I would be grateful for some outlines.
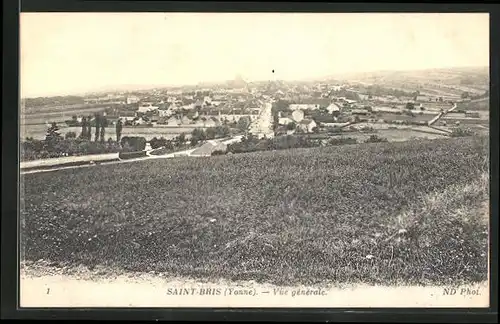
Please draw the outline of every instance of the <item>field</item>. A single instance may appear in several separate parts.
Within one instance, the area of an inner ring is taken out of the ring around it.
[[[401,129],[380,129],[375,132],[363,133],[347,133],[343,136],[347,137],[356,138],[359,142],[363,142],[367,140],[371,135],[375,135],[382,138],[386,138],[390,142],[398,142],[411,140],[416,139],[442,139],[447,135],[442,134],[437,131],[430,130],[426,127],[411,127],[413,128]]]
[[[489,102],[489,98],[484,98],[486,99],[471,100],[473,101],[461,103],[458,107],[459,108],[471,111],[487,111],[489,112],[490,107]]]
[[[26,175],[21,175],[21,250],[23,260],[33,262],[42,259],[54,266],[72,268],[79,266],[126,271],[150,272],[207,279],[252,280],[277,284],[312,284],[321,282],[387,284],[446,284],[487,280],[488,222],[488,137],[483,137],[460,138],[354,145],[220,156],[208,158],[157,160]]]
[[[453,124],[457,122],[458,122],[462,125],[478,125],[489,126],[490,122],[487,120],[479,118],[468,118],[464,117],[462,118],[458,118],[445,116],[441,119],[440,120],[441,122],[445,122],[449,124]]]
[[[54,107],[55,106],[44,107],[30,108],[26,108],[21,111],[21,118],[20,118],[23,123],[30,124],[50,122],[63,122],[66,120],[70,120],[73,115],[91,115],[96,112],[102,112],[111,104],[102,104],[100,105],[77,105]]]

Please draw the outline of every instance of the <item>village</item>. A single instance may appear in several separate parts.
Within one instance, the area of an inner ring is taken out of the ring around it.
[[[99,105],[110,126],[121,120],[125,128],[136,129],[153,128],[147,131],[148,139],[163,134],[161,128],[189,130],[196,128],[209,128],[223,125],[236,126],[243,118],[248,124],[257,122],[266,102],[273,101],[273,134],[268,136],[299,133],[307,134],[374,129],[383,130],[412,126],[416,131],[424,129],[436,133],[450,132],[449,126],[472,125],[488,125],[488,111],[469,111],[463,108],[468,102],[484,99],[484,91],[478,90],[474,93],[465,92],[443,95],[422,94],[419,90],[404,91],[381,87],[366,86],[358,83],[344,84],[329,84],[324,82],[312,84],[296,84],[277,81],[249,84],[243,82],[239,88],[205,88],[188,91],[181,89],[155,90],[140,93],[111,95],[85,99],[85,106]],[[83,116],[73,116],[73,120],[66,120],[67,126],[78,127]],[[430,130],[429,125],[435,128]]]
[[[143,143],[138,146],[130,144],[137,151],[150,156],[209,156],[213,154],[236,152],[242,153],[258,149],[247,142],[243,144],[236,144],[251,136],[260,150],[373,142],[397,142],[418,139],[433,139],[489,133],[489,111],[487,107],[489,96],[488,90],[480,85],[464,87],[459,84],[443,89],[413,81],[401,82],[398,87],[392,82],[376,84],[353,80],[327,80],[312,82],[300,82],[273,80],[258,82],[246,82],[240,76],[224,84],[115,92],[75,97],[38,98],[25,100],[21,111],[24,116],[24,122],[21,126],[21,138],[27,139],[26,147],[37,146],[36,141],[46,139],[51,128],[66,139],[76,138],[92,140],[95,144],[87,144],[77,141],[78,149],[62,148],[60,153],[50,153],[32,148],[33,154],[26,155],[26,159],[46,158],[53,155],[62,156],[114,153],[124,150],[125,141],[138,139]],[[83,135],[85,130],[99,128],[99,136]],[[265,141],[273,138],[284,143],[274,144]],[[29,113],[34,104],[39,104],[35,113]],[[303,142],[290,145],[289,140]],[[108,144],[98,148],[104,141]],[[94,148],[85,148],[86,144]]]
[[[491,15],[477,11],[468,13],[352,12],[311,12],[287,4],[278,13],[228,9],[197,12],[185,6],[183,12],[40,12],[25,14],[19,34],[20,45],[12,57],[20,57],[18,91],[6,91],[19,110],[18,143],[9,156],[16,155],[18,168],[5,174],[15,176],[17,199],[9,199],[16,214],[10,217],[20,240],[10,243],[19,279],[17,299],[21,307],[165,307],[230,309],[341,308],[490,307],[488,288],[491,271],[491,181],[495,178],[490,132],[490,107],[494,118],[498,104],[491,94],[495,68],[490,58]],[[201,294],[178,294],[183,288],[203,290]]]

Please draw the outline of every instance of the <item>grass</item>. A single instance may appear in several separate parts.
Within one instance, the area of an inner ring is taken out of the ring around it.
[[[469,102],[460,103],[458,107],[459,108],[470,111],[488,111],[490,108],[489,102],[489,98],[484,98],[486,99],[477,100],[473,100]]]
[[[22,176],[21,241],[22,259],[27,261],[48,260],[54,265],[118,268],[127,271],[156,272],[207,279],[253,280],[277,284],[313,284],[322,282],[388,284],[450,284],[478,282],[487,279],[488,224],[481,210],[488,198],[488,137],[468,137],[393,143],[380,143],[242,154],[193,159],[154,160]]]

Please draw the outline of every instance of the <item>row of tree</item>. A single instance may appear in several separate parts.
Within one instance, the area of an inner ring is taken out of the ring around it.
[[[124,149],[119,143],[110,138],[104,142],[95,142],[80,138],[70,138],[54,140],[36,140],[30,137],[21,143],[20,155],[21,161],[33,160],[69,156],[73,156],[93,154],[112,153],[123,151]]]
[[[106,116],[96,113],[93,120],[91,116],[81,118],[83,120],[79,123],[81,126],[81,132],[79,138],[84,139],[91,140],[92,136],[92,129],[94,126],[94,142],[105,142],[105,133],[106,129],[109,125]],[[47,131],[46,136],[46,140],[50,140],[63,139],[59,132],[59,128],[57,123],[53,122]],[[119,119],[116,125],[116,141],[119,142],[122,134],[123,124]],[[73,133],[69,132],[66,137],[71,137]],[[74,116],[72,120],[76,120],[76,116]]]
[[[94,124],[95,130],[94,141],[105,141],[105,129],[108,125],[108,122],[106,116],[96,113],[94,116]],[[82,126],[80,137],[86,139],[90,140],[92,136],[92,125],[90,121],[92,120],[89,115],[89,119],[82,117],[81,128]],[[118,124],[117,127],[117,141],[119,141],[118,130]],[[121,134],[121,128],[120,130],[120,136]]]

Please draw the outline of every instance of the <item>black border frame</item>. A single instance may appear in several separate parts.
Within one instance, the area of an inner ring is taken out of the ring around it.
[[[1,247],[2,251],[1,274],[1,319],[112,319],[137,320],[141,319],[158,320],[228,321],[243,320],[248,321],[265,320],[288,321],[357,321],[418,322],[422,321],[471,323],[476,322],[497,322],[498,300],[498,125],[498,109],[490,110],[490,149],[491,217],[490,308],[462,309],[372,308],[344,309],[301,309],[271,308],[267,309],[247,308],[233,309],[189,308],[167,309],[152,308],[148,309],[111,308],[75,309],[54,308],[50,309],[18,308],[17,222],[18,180],[18,99],[19,17],[21,5],[17,0],[4,0],[3,65],[2,113],[3,117],[2,156],[2,226]],[[499,96],[499,72],[500,8],[498,4],[472,2],[468,3],[362,3],[276,2],[148,1],[37,0],[22,0],[22,12],[77,12],[81,11],[118,12],[143,11],[240,12],[460,12],[490,12],[490,107],[500,107]]]

